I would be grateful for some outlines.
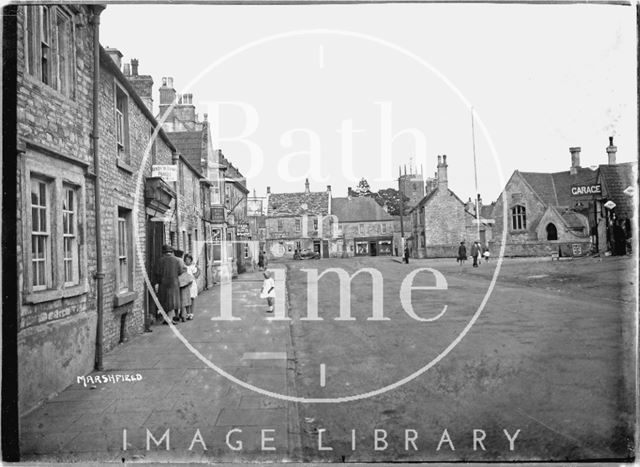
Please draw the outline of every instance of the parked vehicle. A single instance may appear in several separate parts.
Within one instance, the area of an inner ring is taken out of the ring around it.
[[[311,250],[307,249],[303,249],[298,252],[294,254],[294,259],[302,260],[311,259],[320,259],[320,255],[318,252]]]

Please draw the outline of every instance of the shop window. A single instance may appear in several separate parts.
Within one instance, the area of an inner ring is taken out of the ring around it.
[[[550,223],[546,226],[547,240],[558,240],[558,234],[556,226],[552,223]]]
[[[361,255],[368,255],[369,253],[369,243],[367,242],[356,242],[356,254]]]
[[[526,230],[526,210],[524,206],[520,205],[516,205],[511,209],[512,217],[512,230]]]

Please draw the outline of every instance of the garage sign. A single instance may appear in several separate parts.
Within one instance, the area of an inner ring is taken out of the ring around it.
[[[597,195],[602,194],[602,189],[601,184],[584,184],[582,185],[575,185],[571,187],[571,194],[574,196]]]

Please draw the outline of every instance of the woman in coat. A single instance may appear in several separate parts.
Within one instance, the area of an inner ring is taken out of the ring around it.
[[[158,295],[158,299],[164,311],[168,317],[171,311],[175,310],[174,319],[174,323],[177,322],[177,317],[178,311],[181,306],[178,276],[186,270],[183,262],[178,258],[173,255],[173,248],[169,245],[163,245],[163,255],[159,262],[155,275],[154,285]],[[169,324],[165,319],[164,324]]]
[[[457,262],[459,262],[461,266],[467,259],[467,253],[465,243],[463,240],[460,244],[458,251]]]

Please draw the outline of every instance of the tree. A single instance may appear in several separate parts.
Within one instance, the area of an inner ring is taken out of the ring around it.
[[[370,186],[366,179],[362,178],[359,182],[357,186],[352,192],[354,196],[368,196],[370,197],[374,195],[371,191]]]
[[[373,197],[378,204],[383,207],[386,205],[387,207],[387,212],[391,215],[395,216],[399,216],[401,212],[400,191],[393,188],[388,188],[384,189],[380,189],[377,193],[373,194]],[[409,199],[406,195],[402,195],[405,207],[405,215],[407,210],[406,207]]]

